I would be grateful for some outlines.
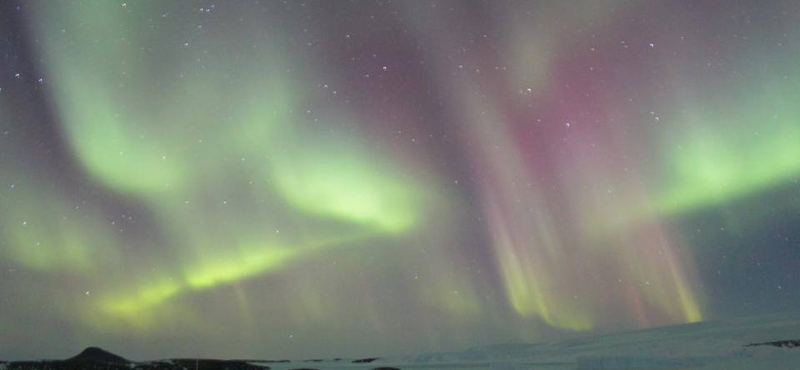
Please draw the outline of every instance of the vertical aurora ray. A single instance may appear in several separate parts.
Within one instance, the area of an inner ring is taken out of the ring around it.
[[[498,72],[467,69],[463,67],[492,63],[496,60],[521,61],[511,56],[478,54],[474,57],[464,56],[460,65],[442,64],[438,75],[444,76],[455,66],[454,79],[447,79],[449,105],[463,107],[458,128],[463,141],[471,146],[473,168],[488,233],[505,292],[508,308],[521,318],[536,317],[546,326],[575,331],[589,330],[610,320],[609,307],[627,313],[645,325],[661,322],[694,322],[703,318],[695,291],[687,282],[691,268],[669,239],[652,239],[653,226],[639,226],[635,223],[606,235],[602,240],[593,233],[594,222],[585,218],[587,213],[595,217],[604,217],[600,211],[617,209],[625,213],[625,204],[609,204],[606,192],[592,194],[586,184],[604,180],[605,173],[591,168],[603,165],[604,157],[613,158],[617,153],[589,153],[585,148],[587,142],[602,140],[605,134],[600,127],[581,139],[581,131],[570,134],[571,122],[580,114],[595,119],[602,117],[593,112],[581,112],[585,105],[559,88],[559,84],[580,86],[581,81],[558,61],[534,57],[531,75],[525,87],[509,86],[492,80]],[[452,34],[427,30],[423,34],[439,36],[428,42],[445,45],[456,45]],[[607,300],[598,292],[615,290],[622,285],[629,286],[614,300]],[[552,142],[568,134],[572,140],[563,139],[566,150],[552,153]],[[552,141],[538,140],[529,143],[525,137],[530,134],[550,137]],[[551,128],[547,130],[533,126],[542,120],[534,117],[546,117]],[[639,179],[634,177],[616,186],[633,188]],[[564,44],[556,36],[552,40],[536,39],[543,44]],[[519,92],[523,97],[499,101],[496,96],[515,96]],[[620,279],[608,279],[609,271],[619,272]],[[510,64],[510,70],[524,70],[526,66]],[[534,107],[530,102],[534,96],[543,96]],[[528,335],[541,329],[535,326],[528,329]],[[629,272],[624,271],[631,265],[640,266]],[[591,264],[587,260],[612,262]],[[526,26],[520,25],[517,32],[524,32]],[[573,189],[572,184],[580,184],[582,188]]]

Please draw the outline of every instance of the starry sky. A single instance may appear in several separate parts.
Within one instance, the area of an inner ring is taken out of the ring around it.
[[[800,1],[707,1],[191,1],[8,1],[0,3],[0,328],[0,359],[63,358],[94,344],[135,359],[174,357],[295,358],[407,354],[507,342],[532,342],[663,325],[798,310],[800,300]]]

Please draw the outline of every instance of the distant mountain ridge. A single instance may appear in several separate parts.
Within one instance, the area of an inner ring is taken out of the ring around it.
[[[133,362],[122,357],[97,347],[88,347],[76,356],[63,360],[23,361],[0,363],[7,370],[39,370],[43,369],[54,370],[270,370],[269,366],[256,365],[240,360],[189,359],[174,359],[154,361]]]
[[[0,370],[271,370],[271,367],[264,364],[282,364],[289,367],[293,370],[317,370],[319,369],[299,368],[291,365],[291,360],[228,360],[179,358],[149,361],[132,361],[98,347],[88,347],[77,355],[63,360],[19,361],[6,362],[0,361]],[[336,358],[331,360],[317,359],[298,361],[307,363],[312,362],[339,362],[343,363],[350,362],[359,365],[374,362],[380,358],[366,358],[349,360],[340,358]],[[389,370],[397,370],[397,368],[389,367],[377,367],[368,369]]]

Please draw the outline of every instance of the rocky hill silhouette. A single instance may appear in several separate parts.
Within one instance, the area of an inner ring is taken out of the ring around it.
[[[88,347],[79,354],[64,361],[83,362],[109,363],[116,364],[127,364],[132,362],[122,357],[97,347]]]
[[[6,370],[40,370],[44,369],[51,370],[270,370],[268,366],[257,365],[241,360],[191,359],[174,359],[151,361],[134,362],[97,347],[89,347],[76,356],[63,360],[25,361],[6,362]]]

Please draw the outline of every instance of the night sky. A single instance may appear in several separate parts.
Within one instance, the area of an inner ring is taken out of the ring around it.
[[[795,310],[800,306],[800,11],[799,1],[327,1],[2,1],[0,3],[0,359],[63,358],[93,344],[135,359],[174,357],[293,358],[385,355],[456,349],[495,343],[544,341],[621,330]]]

